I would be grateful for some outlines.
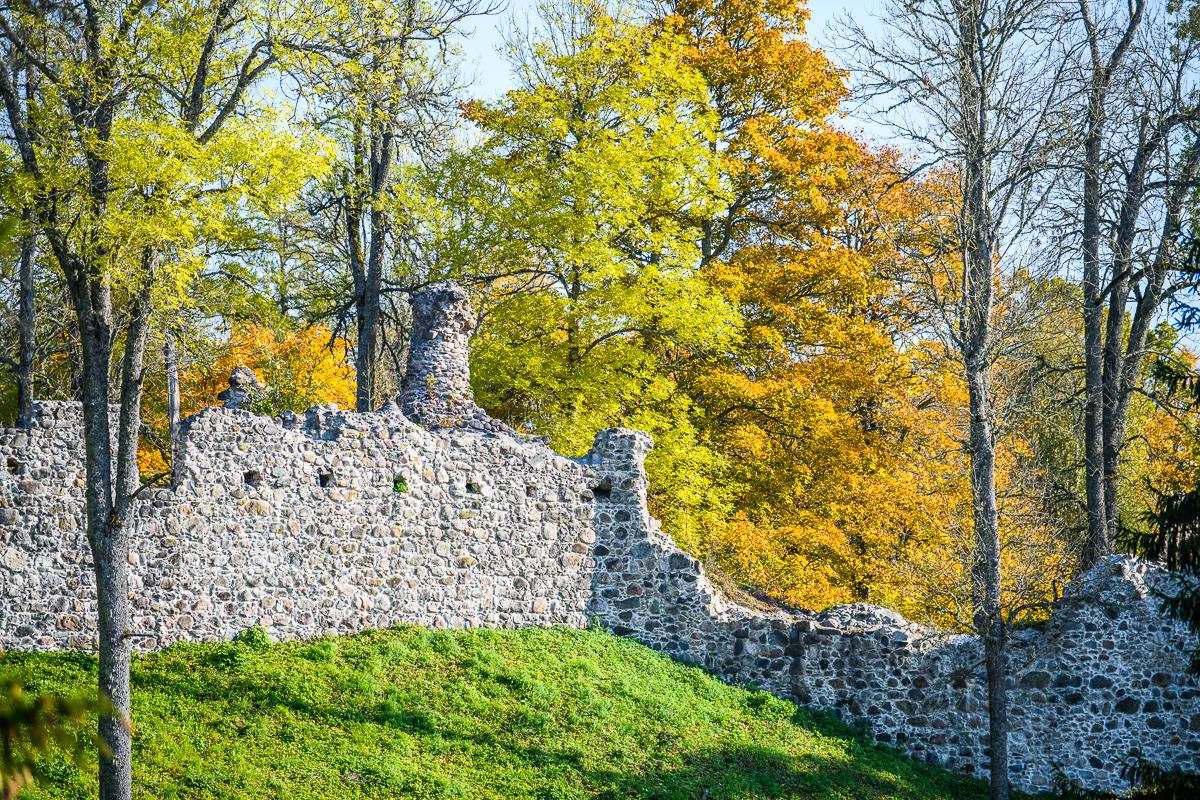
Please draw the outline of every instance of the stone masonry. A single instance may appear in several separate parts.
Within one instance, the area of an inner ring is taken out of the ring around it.
[[[652,445],[648,435],[627,429],[602,430],[587,457],[569,460],[485,417],[470,395],[465,355],[474,316],[461,289],[441,285],[418,297],[410,370],[401,402],[365,415],[321,407],[272,419],[234,408],[210,408],[182,422],[173,486],[142,493],[131,562],[134,642],[144,651],[182,640],[224,640],[257,623],[282,640],[412,623],[445,628],[599,624],[738,683],[753,685],[865,725],[873,739],[965,774],[986,772],[986,709],[981,649],[974,636],[945,634],[910,622],[890,610],[858,604],[818,613],[749,610],[721,596],[696,560],[676,547],[648,512],[644,460]],[[1045,627],[1015,632],[1011,647],[1011,776],[1020,790],[1046,790],[1060,773],[1090,788],[1122,789],[1121,769],[1135,753],[1163,766],[1200,770],[1200,683],[1185,673],[1193,638],[1183,625],[1161,614],[1157,594],[1168,587],[1162,568],[1127,557],[1112,557],[1075,581]],[[93,577],[82,525],[84,477],[80,407],[76,403],[42,402],[33,430],[0,430],[0,647],[23,649],[94,648]]]
[[[413,325],[405,372],[401,383],[400,410],[409,419],[428,428],[460,429],[513,434],[510,427],[486,414],[475,402],[471,388],[468,356],[470,337],[474,331],[476,319],[469,296],[463,288],[451,283],[437,283],[415,293],[412,299]]]

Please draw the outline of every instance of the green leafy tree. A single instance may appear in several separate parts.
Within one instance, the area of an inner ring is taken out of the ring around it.
[[[717,459],[698,440],[690,419],[691,405],[672,377],[675,364],[722,346],[731,336],[734,313],[723,297],[698,277],[699,247],[687,218],[708,215],[724,193],[714,151],[715,123],[702,76],[683,62],[684,40],[671,24],[641,25],[613,16],[594,4],[544,5],[542,29],[512,46],[519,87],[495,105],[472,105],[468,115],[486,137],[475,157],[486,202],[478,202],[478,212],[496,220],[484,229],[501,237],[504,262],[485,265],[473,275],[492,281],[484,299],[484,319],[475,347],[472,381],[482,405],[523,429],[548,434],[554,447],[569,453],[585,452],[599,428],[624,424],[648,429],[659,440],[651,462],[661,499],[671,498],[675,506],[657,508],[668,519],[689,506],[711,505],[717,498],[711,480]]]
[[[355,324],[356,409],[374,411],[386,389],[380,373],[389,278],[393,276],[399,240],[404,239],[403,220],[396,211],[404,205],[398,186],[411,166],[434,158],[451,141],[459,88],[453,62],[453,37],[464,20],[496,10],[487,0],[319,0],[310,13],[322,22],[325,31],[302,50],[292,70],[293,81],[311,118],[340,145],[336,167],[318,195],[321,220],[311,231],[336,263],[333,275],[344,279],[331,315],[341,324],[351,313]]]
[[[86,537],[91,549],[97,590],[100,694],[112,704],[99,715],[101,800],[128,800],[132,793],[129,672],[131,642],[128,567],[132,515],[140,487],[137,458],[146,345],[150,331],[185,301],[187,288],[203,265],[204,245],[233,234],[246,207],[267,206],[296,192],[320,166],[324,147],[297,135],[265,109],[249,102],[249,91],[277,62],[279,23],[274,10],[230,0],[189,0],[164,6],[134,1],[13,5],[0,12],[0,98],[19,169],[1,187],[13,208],[28,208],[68,290],[79,347],[79,395],[83,402],[86,467]],[[120,404],[114,437],[108,405],[114,399]],[[36,81],[13,82],[22,70],[37,74]]]

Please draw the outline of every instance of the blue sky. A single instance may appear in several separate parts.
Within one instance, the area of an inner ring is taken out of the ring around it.
[[[512,86],[509,65],[499,54],[503,31],[514,17],[521,19],[535,12],[538,0],[507,0],[507,8],[499,14],[475,20],[469,27],[469,35],[462,44],[466,59],[466,77],[471,79],[472,95],[484,99],[494,99]],[[817,45],[825,44],[829,38],[828,25],[831,19],[847,12],[866,27],[872,14],[879,8],[880,0],[847,0],[843,3],[829,0],[810,0],[809,5],[812,16],[809,27],[809,36]]]

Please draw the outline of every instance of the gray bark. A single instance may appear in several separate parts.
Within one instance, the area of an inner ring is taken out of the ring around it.
[[[1066,58],[1061,50],[1060,17],[1050,2],[994,2],[990,0],[932,0],[926,4],[897,1],[887,3],[879,20],[884,33],[869,32],[848,18],[842,26],[857,54],[858,94],[878,103],[880,119],[925,152],[927,165],[952,164],[959,177],[961,191],[954,206],[957,241],[942,254],[912,253],[926,269],[925,282],[930,319],[959,357],[970,400],[965,446],[969,454],[973,510],[972,552],[970,565],[972,622],[983,643],[988,701],[989,797],[999,800],[1009,797],[1005,600],[1003,596],[999,512],[996,487],[997,417],[991,367],[1003,344],[994,295],[1001,264],[1041,212],[1053,186],[1055,171],[1048,169],[1048,144],[1064,136],[1058,125]]]
[[[1081,557],[1082,566],[1086,568],[1111,552],[1116,503],[1115,493],[1109,490],[1106,472],[1106,404],[1111,398],[1111,388],[1106,393],[1106,365],[1104,307],[1105,300],[1100,256],[1103,191],[1103,148],[1108,120],[1107,107],[1113,77],[1121,66],[1144,16],[1145,0],[1133,0],[1130,6],[1128,24],[1106,59],[1101,52],[1101,38],[1092,17],[1090,0],[1079,0],[1080,17],[1086,34],[1090,65],[1086,88],[1086,130],[1083,142],[1083,180],[1081,196],[1082,225],[1081,233],[1085,379],[1084,434],[1087,531]],[[1109,316],[1109,326],[1116,324],[1119,340],[1123,319],[1123,306]]]
[[[97,595],[99,647],[98,691],[112,704],[98,719],[98,733],[107,748],[99,763],[100,800],[130,800],[132,795],[129,665],[128,535],[117,512],[125,507],[124,498],[114,496],[113,454],[108,407],[114,336],[111,289],[103,274],[104,253],[98,247],[84,255],[73,249],[71,237],[57,224],[56,207],[46,195],[34,200],[34,213],[43,235],[63,273],[75,313],[80,342],[80,390],[83,412],[86,486],[85,491],[85,531],[92,555]],[[113,85],[113,62],[101,54],[106,52],[99,25],[86,25],[80,35],[91,73],[72,88],[81,112],[74,116],[77,140],[85,143],[82,154],[88,178],[81,197],[84,218],[94,223],[104,218],[111,186],[103,145],[110,140],[117,99],[112,93],[97,92],[95,87]],[[39,142],[31,134],[21,96],[10,79],[9,64],[0,64],[0,95],[24,171],[37,180],[43,178],[38,157]],[[118,453],[118,463],[136,466],[136,446],[133,453]],[[29,43],[14,39],[8,27],[3,36],[18,50]]]
[[[1110,543],[1116,535],[1119,524],[1117,503],[1123,450],[1126,442],[1130,401],[1137,387],[1145,357],[1147,340],[1157,312],[1166,296],[1167,278],[1174,268],[1176,244],[1188,195],[1200,175],[1200,148],[1194,144],[1181,161],[1165,201],[1157,246],[1145,277],[1142,291],[1135,301],[1127,338],[1123,326],[1113,325],[1112,320],[1125,321],[1134,269],[1133,241],[1136,235],[1136,215],[1131,209],[1142,204],[1145,195],[1144,172],[1136,163],[1130,174],[1130,182],[1137,181],[1136,192],[1127,193],[1117,234],[1114,267],[1119,277],[1113,282],[1105,344],[1104,399],[1104,479],[1106,523]]]
[[[356,292],[355,301],[357,317],[356,378],[356,410],[362,412],[373,411],[377,404],[377,374],[381,311],[382,276],[390,225],[390,215],[384,207],[385,195],[393,161],[394,135],[391,131],[372,125],[368,151],[368,178],[370,207],[367,216],[369,240],[365,266],[361,262],[355,278]]]
[[[167,332],[163,348],[164,361],[167,383],[167,406],[169,433],[169,449],[173,463],[176,452],[180,414],[180,400],[178,370],[178,360],[173,333]]]
[[[1085,567],[1107,554],[1111,545],[1107,538],[1106,516],[1104,503],[1103,430],[1103,385],[1102,304],[1099,254],[1101,193],[1098,173],[1100,158],[1099,120],[1089,120],[1089,132],[1085,145],[1085,158],[1089,164],[1084,169],[1082,250],[1083,254],[1082,309],[1084,325],[1085,398],[1084,407],[1085,479],[1088,527],[1082,558]],[[1089,117],[1099,113],[1089,105]]]
[[[106,748],[99,760],[99,800],[130,800],[132,793],[130,702],[130,616],[128,564],[133,506],[141,484],[136,461],[150,310],[147,306],[155,252],[143,252],[143,285],[130,295],[123,330],[116,330],[112,292],[106,274],[112,254],[88,234],[104,222],[112,190],[108,146],[116,116],[131,95],[111,90],[115,86],[127,86],[124,57],[140,25],[140,15],[159,12],[153,4],[132,6],[128,14],[115,19],[88,5],[82,17],[54,12],[39,16],[37,22],[53,33],[40,42],[24,39],[22,9],[5,10],[0,37],[9,47],[0,56],[0,96],[22,169],[40,186],[47,180],[40,163],[42,142],[32,133],[24,98],[11,78],[16,61],[40,72],[39,80],[55,83],[73,129],[58,143],[74,148],[88,178],[72,197],[61,198],[62,187],[35,194],[32,210],[41,236],[62,272],[74,312],[80,345],[79,392],[83,410],[85,465],[85,531],[92,555],[97,595],[99,650],[98,690],[110,703],[98,720],[98,733]],[[242,62],[242,68],[207,125],[195,137],[202,144],[212,137],[241,101],[249,85],[275,60],[259,41]],[[219,36],[228,33],[231,3],[222,3],[212,18],[214,35],[209,37],[190,85],[190,96],[199,103],[207,89],[207,66]],[[115,342],[124,340],[119,393],[120,413],[116,439],[112,437],[109,404]],[[68,220],[55,217],[68,199],[79,206]],[[183,118],[194,125],[201,117],[194,102]],[[54,67],[68,60],[73,67],[61,73]]]
[[[111,296],[107,286],[68,254],[63,254],[73,264],[68,281],[81,335],[81,380],[85,445],[86,497],[86,530],[92,553],[97,596],[99,647],[98,690],[111,703],[111,708],[100,716],[98,733],[108,752],[100,756],[100,800],[128,800],[132,796],[129,675],[130,663],[128,577],[128,533],[119,520],[113,494],[113,455],[109,411],[109,371],[113,342]]]
[[[20,244],[19,267],[19,299],[18,322],[19,331],[18,356],[15,375],[17,394],[17,411],[16,424],[18,428],[29,428],[33,426],[34,376],[36,356],[36,318],[35,275],[37,239],[36,220],[34,209],[27,207],[22,210],[23,231]],[[24,71],[24,99],[27,123],[25,133],[31,139],[36,136],[36,127],[29,119],[29,112],[40,83],[38,71],[27,67]]]
[[[1009,795],[1007,678],[1005,666],[1005,626],[1002,614],[999,530],[995,482],[995,436],[993,428],[989,368],[986,363],[973,362],[966,365],[971,419],[969,432],[974,535],[974,551],[971,577],[974,598],[973,623],[983,643],[989,714],[988,752],[989,756],[989,797],[993,800],[1005,800]]]
[[[36,233],[32,230],[26,230],[21,237],[19,261],[19,299],[18,322],[19,333],[18,356],[15,377],[17,392],[17,413],[16,424],[18,428],[29,428],[33,425],[34,377],[36,350],[35,282],[34,268],[36,259]],[[30,212],[24,214],[26,225],[30,226],[32,222]]]
[[[993,800],[1007,800],[1009,793],[1008,762],[1008,724],[1005,661],[1005,627],[1002,615],[999,525],[995,480],[995,439],[990,354],[993,332],[994,234],[988,178],[991,166],[985,149],[989,135],[989,105],[991,101],[972,76],[983,55],[973,46],[974,32],[984,21],[964,14],[962,52],[965,77],[960,88],[966,107],[976,113],[967,120],[962,137],[967,146],[963,163],[962,246],[965,252],[960,346],[969,396],[970,418],[968,434],[972,491],[974,548],[971,573],[974,624],[983,642],[989,709],[989,797]]]

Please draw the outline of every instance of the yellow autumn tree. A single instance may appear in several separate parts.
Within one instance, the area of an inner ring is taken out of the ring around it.
[[[738,515],[707,532],[709,539],[684,542],[739,582],[755,586],[788,603],[815,609],[860,599],[906,608],[908,574],[899,568],[911,552],[941,550],[956,518],[970,518],[969,495],[955,423],[965,397],[948,364],[916,340],[914,300],[904,292],[902,252],[895,245],[896,236],[913,235],[907,223],[930,216],[920,206],[930,195],[896,182],[903,169],[897,153],[874,153],[847,142],[838,179],[824,174],[811,191],[799,192],[798,209],[778,200],[775,212],[798,221],[787,236],[745,243],[706,268],[705,274],[740,309],[743,322],[737,348],[692,372],[687,386],[705,412],[701,429],[730,465]]]
[[[217,395],[227,387],[230,373],[238,366],[249,367],[267,387],[257,404],[265,412],[302,411],[313,405],[335,404],[343,408],[353,408],[355,387],[354,372],[349,362],[346,341],[333,335],[328,328],[318,325],[303,327],[281,335],[266,327],[250,324],[236,330],[219,349],[219,355],[212,363],[185,371],[181,376],[181,409],[185,415],[205,406],[218,404]]]

